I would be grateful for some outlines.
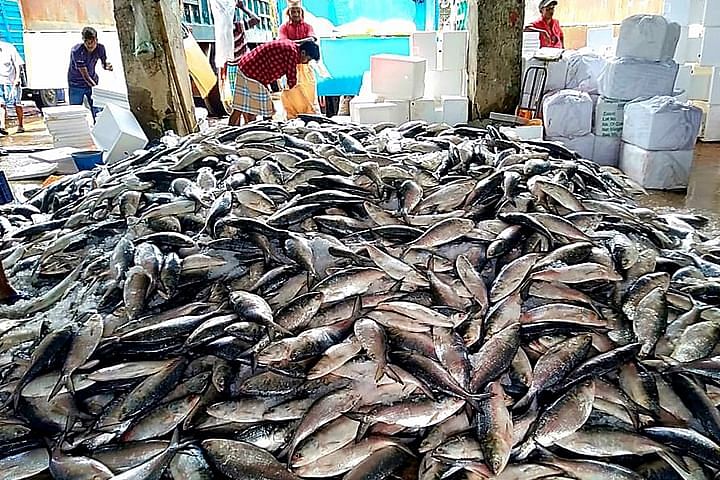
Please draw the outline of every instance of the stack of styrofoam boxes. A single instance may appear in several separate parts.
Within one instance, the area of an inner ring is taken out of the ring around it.
[[[587,159],[592,159],[594,144],[594,136],[591,132],[593,112],[593,102],[589,94],[575,90],[563,90],[546,97],[543,102],[543,118],[546,140],[559,142]]]
[[[411,107],[411,111],[418,115],[428,115],[430,111],[430,102],[432,101],[434,111],[432,120],[441,121],[450,125],[467,122],[469,111],[468,88],[467,56],[469,37],[467,31],[442,31],[437,33],[435,50],[431,51],[432,41],[431,32],[423,32],[425,36],[420,40],[423,44],[422,55],[428,57],[428,70],[426,74],[426,85],[424,97],[415,101]],[[416,48],[416,38],[410,38],[414,49]],[[435,57],[435,64],[433,69],[433,57]]]
[[[364,91],[350,102],[351,120],[356,123],[367,124],[390,122],[399,125],[410,120],[410,104],[412,100],[422,97],[425,86],[426,59],[418,57],[382,54],[371,56],[370,85],[370,93]],[[367,90],[365,85],[361,90]]]
[[[720,141],[720,47],[720,0],[665,0],[665,17],[682,25],[682,31],[675,60],[682,65],[676,89],[683,88],[681,82],[686,82],[687,98],[700,108],[704,113],[700,136],[704,141]],[[689,71],[689,81],[683,69]]]
[[[702,118],[702,113],[700,109],[686,103],[679,102],[671,96],[660,96],[641,101],[632,102],[626,105],[623,130],[623,149],[620,167],[628,176],[646,188],[666,190],[678,189],[687,187],[692,164],[695,144],[699,131]]]

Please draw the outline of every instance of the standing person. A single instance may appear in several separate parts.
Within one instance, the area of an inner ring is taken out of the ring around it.
[[[0,135],[8,135],[9,133],[6,128],[7,116],[7,109],[11,107],[15,108],[18,124],[17,133],[24,133],[24,121],[23,110],[21,102],[22,97],[21,80],[21,66],[25,63],[22,59],[14,46],[8,42],[0,41],[0,110]]]
[[[297,82],[297,64],[307,64],[311,60],[320,60],[320,51],[318,45],[314,42],[306,42],[299,45],[289,40],[276,40],[259,46],[242,57],[239,63],[233,105],[233,111],[229,121],[229,125],[239,125],[241,118],[247,123],[251,122],[256,116],[271,117],[275,111],[267,85],[286,75],[288,88],[294,87]]]
[[[317,42],[313,27],[304,21],[305,13],[300,0],[289,0],[286,15],[288,20],[280,26],[279,33],[279,38],[294,41],[299,44],[309,41]],[[305,64],[298,64],[297,84],[300,89],[307,100],[308,106],[312,105],[312,110],[308,111],[288,112],[288,118],[293,118],[298,113],[315,113],[319,112],[319,106],[317,101],[316,80],[313,72],[309,65]]]
[[[558,20],[554,19],[555,8],[559,3],[555,0],[542,0],[539,5],[539,9],[541,14],[540,18],[526,27],[524,31],[533,32],[540,32],[540,43],[541,47],[564,48],[564,35]]]
[[[227,80],[230,86],[232,96],[234,96],[235,84],[237,74],[238,64],[241,58],[250,50],[247,44],[245,36],[246,30],[250,29],[260,24],[260,18],[246,6],[244,0],[237,0],[236,6],[240,11],[241,18],[236,18],[233,27],[234,60],[228,61],[226,66]]]
[[[108,71],[112,71],[113,67],[107,58],[105,46],[97,42],[97,31],[91,27],[85,27],[82,32],[83,43],[75,45],[71,50],[70,63],[68,71],[69,99],[71,105],[82,105],[86,97],[94,119],[96,114],[93,107],[92,88],[98,84],[99,78],[95,70],[98,59],[102,64],[103,68]]]

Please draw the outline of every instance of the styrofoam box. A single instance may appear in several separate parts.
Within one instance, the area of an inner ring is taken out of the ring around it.
[[[430,122],[434,122],[441,121],[441,118],[437,118],[435,111],[436,107],[434,98],[423,98],[410,101],[410,120],[424,120]]]
[[[720,67],[713,67],[711,73],[711,78],[709,88],[708,102],[713,105],[720,105]]]
[[[674,87],[674,90],[682,90],[689,91],[691,83],[692,73],[692,65],[681,65],[679,68]]]
[[[540,125],[525,125],[527,126],[507,127],[500,127],[500,132],[509,135],[516,135],[518,139],[523,141],[532,140],[542,140],[544,131],[543,127]]]
[[[705,6],[703,18],[703,22],[702,22],[705,27],[720,27],[720,3],[716,0],[705,0]]]
[[[674,58],[675,62],[681,65],[692,61],[688,56],[689,31],[689,27],[681,27],[681,31],[678,42]]]
[[[591,159],[593,154],[595,138],[594,134],[591,133],[586,135],[573,137],[546,137],[546,140],[561,143],[570,150],[577,152],[582,158]]]
[[[455,71],[428,71],[426,77],[426,88],[424,97],[429,98],[434,98],[438,99],[445,95],[460,96],[467,96],[468,88],[468,78],[467,71],[463,70]]]
[[[703,133],[703,141],[720,141],[720,105],[711,105],[708,110],[707,116]]]
[[[529,58],[525,59],[523,71],[523,79],[528,68],[532,66],[545,67],[547,71],[547,76],[545,89],[544,93],[551,91],[561,90],[565,88],[568,70],[568,63],[567,58],[563,57],[562,59],[555,61],[546,61],[534,58]]]
[[[391,103],[395,104],[399,108],[398,115],[399,124],[401,124],[410,121],[410,102],[412,101],[406,100],[393,100],[388,99],[384,101],[387,103]]]
[[[646,60],[627,58],[615,58],[609,60],[607,67],[600,77],[599,82],[599,93],[605,97],[623,100],[633,100],[637,98],[672,94],[674,85],[678,70],[678,64],[673,61],[661,62],[654,62]]]
[[[624,124],[622,137],[624,142],[638,146],[646,150],[663,151],[670,151],[693,150],[702,122],[702,112],[699,108],[677,102],[670,96],[665,97],[656,97],[642,101],[631,102],[625,106]]]
[[[690,25],[691,9],[691,0],[665,0],[663,14],[668,21],[676,22],[683,26]]]
[[[387,54],[371,56],[371,77],[372,93],[389,98],[404,100],[410,100],[423,97],[426,67],[426,60],[422,58]]]
[[[528,56],[532,56],[540,47],[540,32],[523,32],[523,42],[522,53],[523,57]]]
[[[624,108],[627,103],[626,101],[610,99],[601,96],[595,108],[595,115],[593,133],[598,136],[621,137],[623,129],[624,113]]]
[[[384,100],[380,97],[376,95],[370,94],[364,95],[359,95],[351,99],[349,103],[349,112],[351,116],[354,116],[353,111],[360,105],[365,105],[372,104],[383,103]]]
[[[591,159],[596,163],[603,166],[617,166],[619,162],[620,153],[622,142],[621,137],[595,136],[594,138],[594,143],[592,157]]]
[[[713,70],[709,67],[702,67],[698,65],[693,65],[691,69],[691,74],[690,85],[687,91],[688,96],[691,100],[704,101],[709,101],[710,91],[710,86]]]
[[[687,187],[694,154],[694,150],[678,151],[648,151],[634,145],[623,143],[620,157],[619,168],[627,175],[645,188],[651,189],[668,190],[683,189]]]
[[[124,158],[133,151],[144,148],[147,144],[148,139],[135,117],[130,111],[109,103],[98,116],[92,133],[96,144],[105,151],[104,160],[106,164],[111,164]]]
[[[720,26],[716,27],[706,27],[704,30],[700,52],[700,59],[699,63],[704,66],[720,66]]]
[[[467,69],[468,31],[464,30],[460,31],[440,31],[439,40],[438,70],[449,70],[454,71]]]
[[[438,40],[436,31],[419,31],[411,34],[410,39],[410,54],[416,57],[425,58],[427,62],[427,70],[437,70],[438,52]]]
[[[555,94],[545,97],[542,105],[544,127],[547,135],[553,137],[580,137],[591,133],[592,128],[593,106],[590,96],[586,93],[573,90],[563,90]]]
[[[468,122],[469,99],[465,96],[442,96],[441,100],[442,114],[442,121],[450,126]]]
[[[367,96],[372,95],[371,75],[371,71],[365,71],[362,78],[360,90],[358,95],[363,97]]]
[[[586,40],[586,46],[597,53],[603,52],[606,49],[613,46],[615,41],[614,38],[614,30],[613,26],[604,26],[602,27],[592,27],[587,29]]]
[[[619,57],[631,57],[657,61],[663,61],[673,58],[680,34],[680,24],[668,22],[666,18],[658,15],[633,15],[623,20],[620,30],[616,54]]]
[[[351,114],[352,123],[367,124],[373,124],[385,122],[390,122],[399,125],[405,122],[405,116],[402,107],[395,103],[383,102],[384,103],[364,104],[356,105]]]

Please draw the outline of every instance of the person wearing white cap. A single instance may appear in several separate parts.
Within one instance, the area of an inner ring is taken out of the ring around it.
[[[301,0],[289,0],[286,14],[289,20],[281,25],[279,31],[279,38],[298,42],[312,39],[316,41],[315,33],[313,27],[304,21],[304,10],[302,6]]]
[[[541,17],[526,27],[525,31],[540,33],[540,47],[564,48],[564,35],[558,20],[554,19],[555,8],[558,4],[558,0],[541,0],[539,7]]]

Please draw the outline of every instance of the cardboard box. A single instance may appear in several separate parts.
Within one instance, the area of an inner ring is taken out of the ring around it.
[[[425,88],[426,59],[421,58],[387,54],[371,56],[371,77],[372,93],[383,97],[404,100],[411,100],[423,97]]]
[[[624,112],[626,101],[610,99],[601,96],[595,108],[595,115],[593,133],[598,136],[616,137],[619,138],[622,136],[624,117]]]
[[[610,166],[617,167],[619,163],[620,153],[622,141],[620,137],[612,136],[596,136],[594,138],[594,143],[592,157],[591,159],[596,163],[603,166]]]
[[[623,143],[619,165],[620,169],[632,179],[645,188],[663,190],[674,190],[687,188],[694,155],[694,150],[678,151],[648,151],[634,145]]]

